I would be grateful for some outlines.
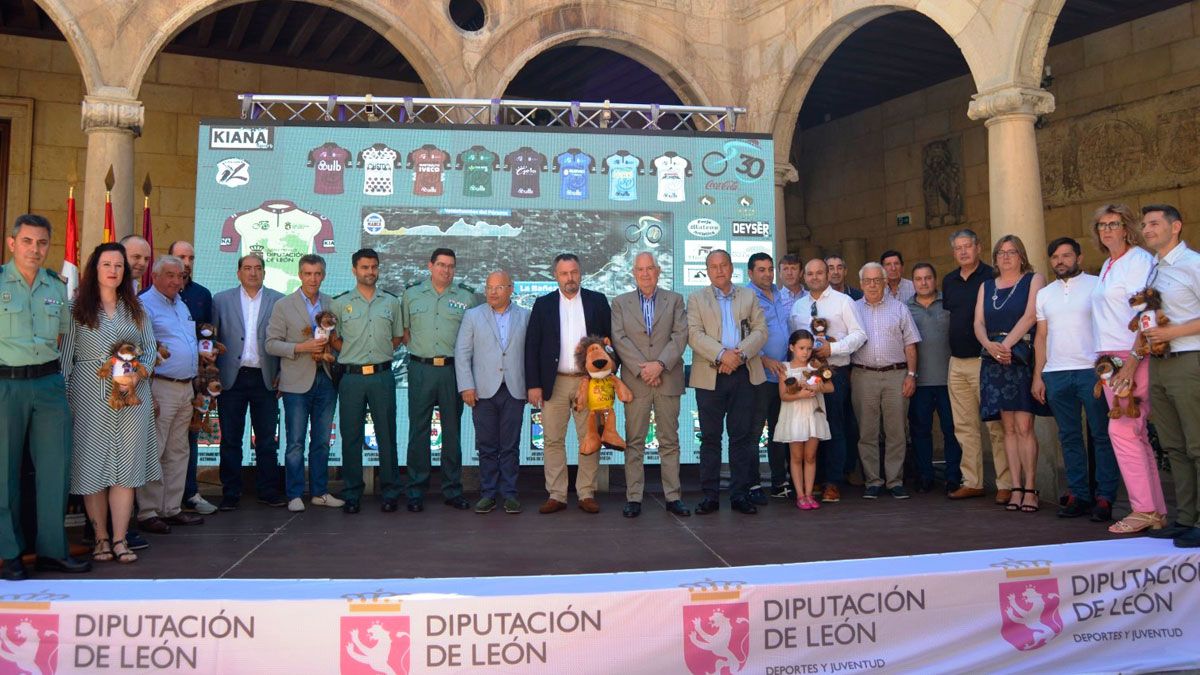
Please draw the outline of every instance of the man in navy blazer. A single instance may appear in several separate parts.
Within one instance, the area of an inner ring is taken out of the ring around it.
[[[565,438],[569,420],[574,417],[577,437],[581,442],[584,436],[586,412],[574,412],[573,407],[580,378],[587,375],[576,368],[574,349],[583,338],[590,335],[611,339],[611,312],[606,298],[600,293],[581,288],[581,271],[578,256],[564,252],[554,258],[553,269],[559,289],[537,298],[531,312],[525,343],[525,372],[529,404],[540,408],[544,433],[544,473],[549,498],[538,510],[546,514],[566,509],[568,483]],[[600,453],[579,457],[576,489],[580,509],[592,514],[600,512],[595,497]]]
[[[458,389],[466,405],[471,407],[481,475],[481,498],[475,505],[476,513],[488,513],[497,506],[497,495],[503,496],[505,512],[512,514],[519,513],[522,507],[517,499],[517,480],[519,469],[519,448],[525,403],[524,346],[530,311],[510,302],[514,282],[508,272],[499,269],[487,277],[485,289],[486,304],[471,308],[464,315],[457,337],[455,349],[455,366]]]
[[[225,352],[216,358],[223,391],[219,398],[220,454],[220,473],[223,495],[219,508],[225,512],[238,508],[242,490],[242,445],[246,415],[249,408],[254,437],[257,494],[260,502],[275,506],[286,505],[281,491],[276,438],[278,407],[276,392],[279,359],[266,351],[267,326],[276,302],[283,297],[281,293],[263,286],[265,271],[263,258],[253,253],[240,257],[236,274],[241,285],[216,294],[213,299],[213,321],[219,340],[227,347]]]

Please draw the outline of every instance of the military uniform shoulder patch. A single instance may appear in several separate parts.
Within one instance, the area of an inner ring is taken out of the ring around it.
[[[423,280],[415,280],[417,281],[412,281],[406,284],[405,285],[405,289],[407,289],[415,287],[421,284]]]
[[[67,278],[59,273],[53,270],[48,268],[44,268],[44,273],[50,278],[59,281],[64,284],[68,283]]]
[[[469,286],[464,283],[458,283],[458,287],[467,292],[473,295],[477,293],[475,289]]]

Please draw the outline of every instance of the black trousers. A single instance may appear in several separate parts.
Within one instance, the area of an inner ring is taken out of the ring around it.
[[[730,375],[717,374],[714,390],[695,389],[701,434],[700,459],[701,486],[705,499],[718,499],[719,489],[723,430],[729,432],[730,500],[748,499],[749,486],[757,479],[758,467],[757,432],[753,429],[756,411],[754,386],[750,382],[747,368],[740,367]]]

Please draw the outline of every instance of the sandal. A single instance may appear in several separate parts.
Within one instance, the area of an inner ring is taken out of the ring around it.
[[[91,559],[95,562],[109,562],[113,560],[114,556],[110,540],[106,538],[96,540]]]
[[[118,563],[126,564],[136,562],[139,556],[130,549],[126,540],[122,539],[113,543],[112,550],[112,554],[115,554],[115,558]]]
[[[1004,505],[1004,510],[1014,512],[1021,509],[1023,501],[1023,497],[1019,497],[1017,502],[1010,501]],[[1012,496],[1015,497],[1025,492],[1024,488],[1015,487],[1011,489]]]
[[[1019,510],[1024,513],[1034,513],[1040,511],[1040,491],[1033,489],[1024,489],[1023,491],[1026,496],[1033,495],[1035,500],[1033,505],[1025,504],[1023,499]]]
[[[1134,512],[1109,527],[1108,532],[1116,534],[1132,534],[1141,532],[1147,529],[1161,529],[1164,525],[1163,520],[1156,513],[1138,512]]]

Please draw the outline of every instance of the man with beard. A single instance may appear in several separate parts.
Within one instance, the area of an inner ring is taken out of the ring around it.
[[[1072,238],[1062,237],[1051,242],[1047,250],[1056,279],[1038,292],[1036,299],[1037,326],[1032,391],[1035,398],[1049,405],[1056,419],[1068,483],[1068,498],[1056,515],[1065,519],[1089,515],[1094,523],[1111,521],[1112,504],[1117,492],[1119,472],[1107,429],[1108,421],[1105,399],[1092,396],[1097,378],[1093,365],[1096,355],[1090,296],[1099,278],[1081,271],[1081,245]],[[1090,486],[1088,453],[1084,446],[1081,411],[1085,413],[1092,440],[1096,486],[1094,497]]]

